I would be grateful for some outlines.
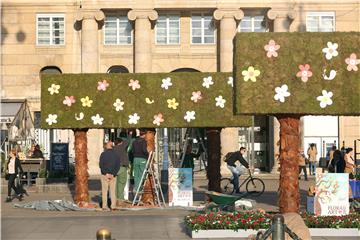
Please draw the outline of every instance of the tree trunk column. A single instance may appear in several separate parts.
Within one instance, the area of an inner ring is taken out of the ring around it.
[[[152,67],[151,54],[151,41],[152,37],[151,32],[151,21],[155,21],[158,17],[157,11],[151,9],[147,10],[139,10],[135,9],[128,12],[128,19],[135,22],[135,50],[134,69],[136,73],[147,73],[151,72]]]
[[[237,24],[236,20],[241,20],[244,15],[243,11],[238,9],[216,9],[213,15],[216,20],[220,21],[220,44],[219,42],[220,50],[220,72],[233,72],[233,42],[235,35],[237,31]],[[225,162],[221,160],[228,152],[232,152],[238,150],[239,146],[238,141],[238,128],[223,128],[220,134],[221,142],[220,171],[221,175],[231,175],[231,173],[226,166]]]
[[[220,161],[221,153],[220,155],[221,149],[220,134],[221,128],[207,128],[206,131],[208,143],[208,163],[207,170],[208,186],[208,190],[213,191],[221,192],[220,185],[221,174],[220,173]]]
[[[296,116],[277,116],[280,124],[280,171],[279,194],[279,204],[280,212],[283,213],[293,212],[298,213],[299,211],[300,197],[298,175],[299,177],[298,168],[300,141],[300,117]]]
[[[88,164],[87,151],[87,129],[74,129],[75,140],[74,144],[75,152],[75,190],[75,203],[81,205],[85,203],[89,202],[88,181],[88,169],[87,162]]]

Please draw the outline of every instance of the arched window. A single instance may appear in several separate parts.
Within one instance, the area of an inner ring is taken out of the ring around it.
[[[60,70],[61,69],[55,66],[45,66],[47,67],[43,67],[40,71],[40,74],[62,74],[62,71]]]
[[[119,65],[113,65],[115,66],[111,66],[108,70],[107,73],[129,73],[129,71],[126,67]]]
[[[192,68],[178,68],[180,69],[176,69],[171,72],[201,72],[199,70]]]

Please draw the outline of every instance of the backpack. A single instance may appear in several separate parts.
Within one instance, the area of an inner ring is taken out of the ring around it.
[[[235,152],[228,152],[224,157],[224,161],[227,162],[234,153]]]

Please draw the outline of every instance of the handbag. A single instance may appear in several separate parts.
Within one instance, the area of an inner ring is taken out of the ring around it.
[[[5,180],[9,180],[9,174],[7,172],[5,175]]]

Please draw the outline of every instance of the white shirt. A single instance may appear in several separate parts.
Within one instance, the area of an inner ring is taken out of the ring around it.
[[[15,158],[11,158],[8,165],[8,173],[11,174],[15,174]]]

